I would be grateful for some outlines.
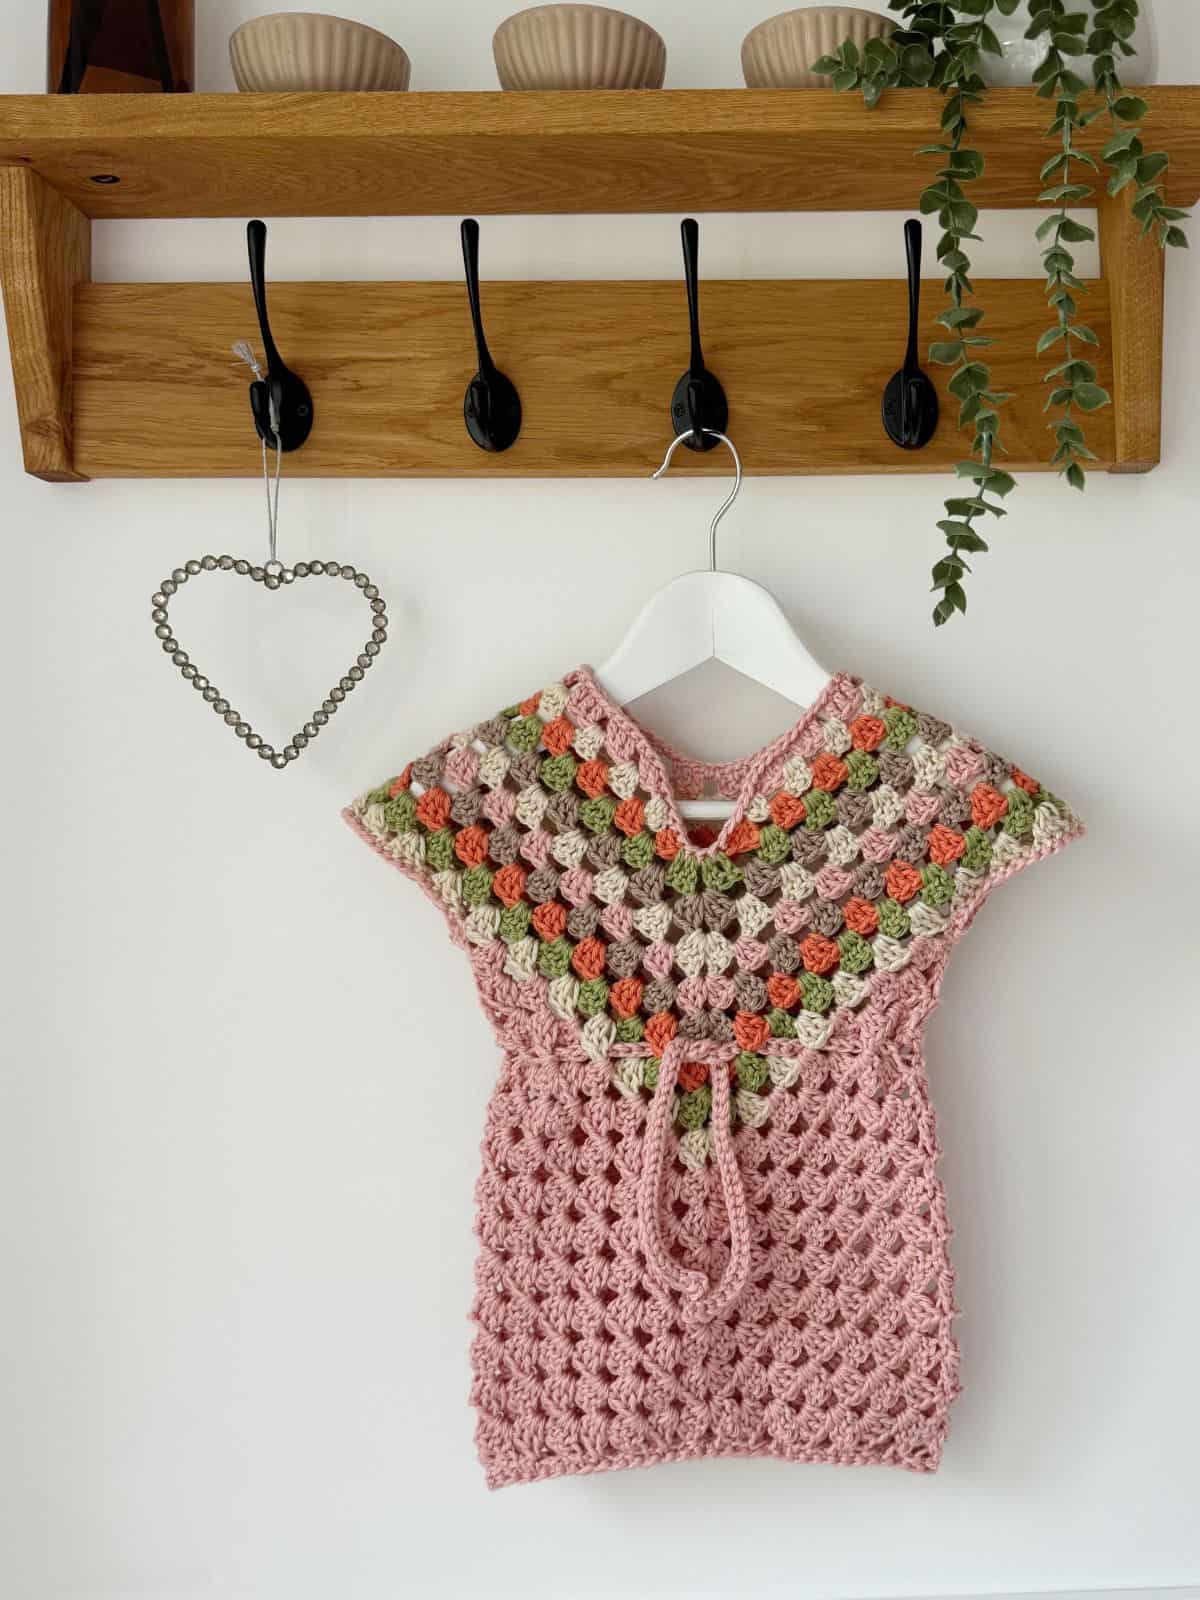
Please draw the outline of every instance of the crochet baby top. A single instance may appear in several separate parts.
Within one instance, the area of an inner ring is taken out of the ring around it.
[[[612,702],[587,668],[443,743],[359,799],[345,814],[364,841],[428,892],[471,961],[481,1001],[504,1054],[482,1141],[472,1367],[479,1452],[490,1486],[696,1456],[756,1455],[935,1470],[958,1385],[949,1233],[920,1042],[950,948],[994,885],[1081,831],[1078,819],[1037,781],[947,725],[839,674],[791,730],[754,757],[713,765],[682,758]],[[736,801],[718,836],[682,824],[674,798],[700,796],[708,784]]]

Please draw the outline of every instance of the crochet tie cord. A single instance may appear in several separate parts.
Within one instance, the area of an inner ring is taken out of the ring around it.
[[[747,760],[711,766],[678,755],[610,701],[586,667],[443,744],[358,800],[345,816],[370,847],[423,887],[470,958],[482,1004],[504,1054],[482,1141],[472,1363],[478,1449],[490,1486],[696,1456],[749,1455],[935,1470],[958,1385],[949,1232],[921,1046],[949,950],[995,885],[1082,832],[1077,817],[1034,779],[941,722],[839,674],[788,733]],[[698,797],[710,785],[736,802],[719,835],[681,823],[675,797]]]

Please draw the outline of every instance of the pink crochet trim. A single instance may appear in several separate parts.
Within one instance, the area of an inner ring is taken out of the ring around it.
[[[607,723],[610,747],[615,736],[618,748],[636,751],[642,782],[649,792],[663,796],[672,826],[682,839],[690,832],[676,810],[675,798],[701,798],[710,782],[718,795],[734,800],[734,809],[711,844],[691,847],[697,857],[712,856],[722,851],[745,811],[747,803],[771,770],[779,766],[823,715],[844,715],[858,699],[854,681],[846,674],[835,674],[795,724],[760,750],[744,758],[722,763],[711,763],[687,756],[647,729],[623,707],[612,701],[601,687],[589,666],[581,665],[562,680],[572,690],[571,705],[581,714]]]

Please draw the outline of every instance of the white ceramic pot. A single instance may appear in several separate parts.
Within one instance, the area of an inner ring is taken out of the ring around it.
[[[547,4],[526,9],[502,21],[493,38],[493,54],[501,87],[506,90],[646,89],[661,88],[665,77],[666,47],[658,32],[637,18],[610,8],[587,4]]]
[[[1024,36],[1030,21],[1030,5],[1023,0],[1011,17],[1006,18],[993,13],[988,21],[1004,49],[1003,59],[987,53],[983,58],[982,74],[988,83],[998,86],[1031,86],[1034,71],[1045,54],[1046,44],[1045,37],[1029,41]],[[1139,19],[1132,42],[1138,56],[1120,61],[1117,66],[1124,84],[1142,85],[1155,81],[1156,51],[1150,0],[1141,0]]]
[[[858,7],[835,5],[815,5],[786,12],[756,25],[742,42],[741,57],[744,79],[749,88],[830,88],[830,78],[811,72],[811,65],[822,56],[833,53],[849,37],[861,50],[871,38],[891,36],[899,26],[897,19]]]
[[[231,64],[239,91],[281,92],[310,91],[403,91],[409,87],[411,60],[401,46],[381,32],[357,22],[325,14],[287,13],[256,17],[234,30],[229,42]]]

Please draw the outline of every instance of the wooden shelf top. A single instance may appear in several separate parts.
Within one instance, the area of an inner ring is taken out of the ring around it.
[[[894,91],[869,113],[858,98],[833,91],[731,90],[537,92],[0,96],[0,165],[28,165],[94,218],[720,211],[909,210],[930,163],[914,159],[915,147],[937,138],[941,96],[930,90]],[[972,193],[982,207],[1029,206],[1049,147],[1043,133],[1051,111],[1027,89],[995,89],[976,117],[976,140],[989,165]],[[1171,155],[1169,194],[1174,204],[1193,204],[1200,195],[1200,88],[1154,86],[1146,140]],[[1094,146],[1104,142],[1104,120],[1092,129]]]

